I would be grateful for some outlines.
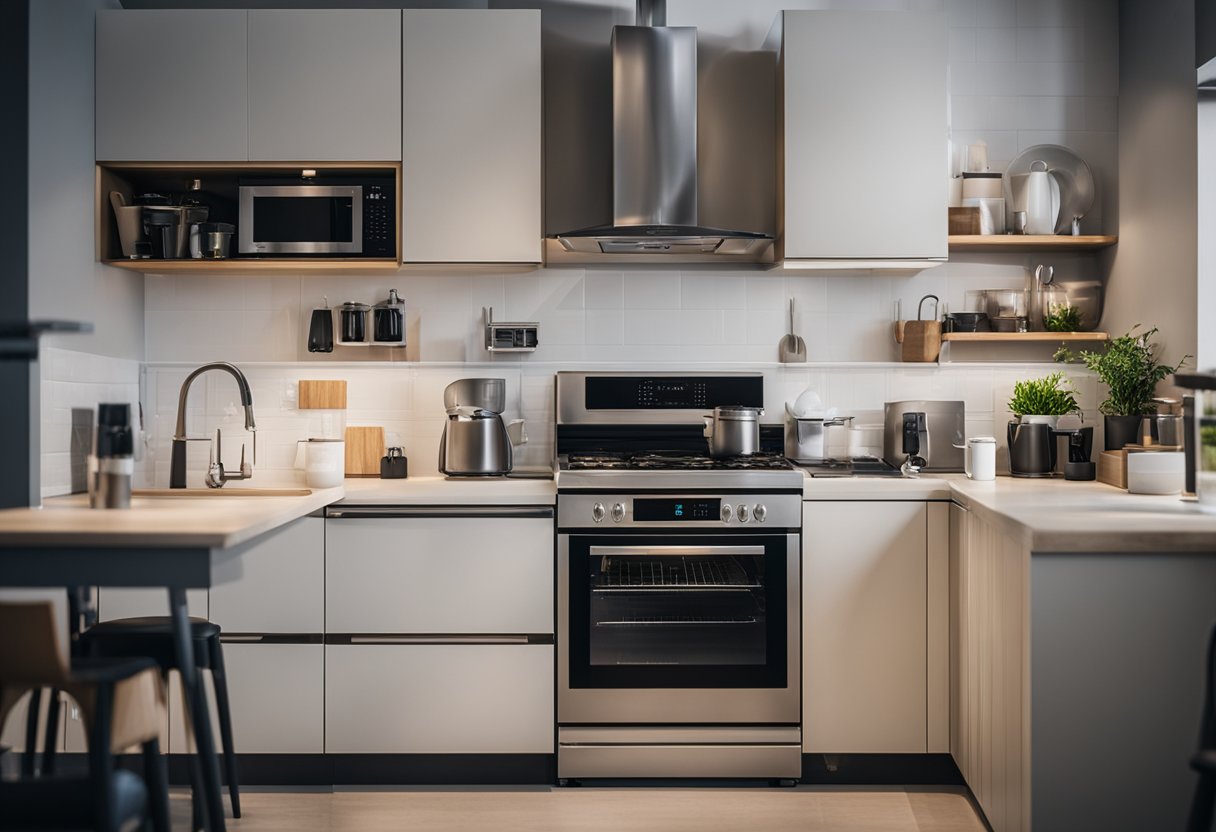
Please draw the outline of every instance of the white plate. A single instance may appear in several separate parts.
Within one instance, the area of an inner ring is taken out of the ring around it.
[[[1043,144],[1029,147],[1010,163],[1003,177],[1003,187],[1010,217],[1014,211],[1025,210],[1025,175],[1029,173],[1033,162],[1042,161],[1046,163],[1053,183],[1053,205],[1056,217],[1055,226],[1056,233],[1069,233],[1073,217],[1084,217],[1092,207],[1096,193],[1093,175],[1087,163],[1072,150],[1061,145]],[[1015,181],[1022,183],[1019,187],[1014,185]]]

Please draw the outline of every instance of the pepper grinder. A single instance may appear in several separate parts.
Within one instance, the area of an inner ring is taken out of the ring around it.
[[[90,504],[93,508],[110,509],[124,509],[130,507],[134,459],[134,441],[130,418],[130,406],[125,403],[101,403],[98,408],[98,421],[95,453],[97,464],[94,489]]]

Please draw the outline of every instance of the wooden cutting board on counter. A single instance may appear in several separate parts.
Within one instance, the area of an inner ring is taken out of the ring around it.
[[[380,460],[385,455],[385,439],[383,427],[347,427],[345,433],[345,477],[380,477]]]

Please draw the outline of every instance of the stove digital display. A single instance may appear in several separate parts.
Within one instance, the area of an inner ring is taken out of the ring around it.
[[[709,521],[718,519],[721,508],[721,499],[645,499],[633,499],[633,518],[638,521]]]

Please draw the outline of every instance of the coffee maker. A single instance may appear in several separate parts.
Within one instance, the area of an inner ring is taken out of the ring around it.
[[[438,465],[439,471],[450,477],[475,477],[506,476],[511,470],[513,465],[511,440],[501,415],[505,407],[505,380],[500,378],[475,378],[459,380],[448,385],[443,393],[447,418],[440,444]],[[515,420],[511,425],[519,424],[523,420]]]
[[[1007,426],[1010,472],[1013,477],[1041,478],[1054,476],[1058,458],[1057,441],[1060,437],[1066,437],[1068,445],[1068,456],[1064,466],[1065,479],[1083,481],[1096,479],[1096,466],[1091,460],[1093,440],[1093,428],[1089,426],[1059,429],[1044,423],[1025,423],[1010,421]]]

